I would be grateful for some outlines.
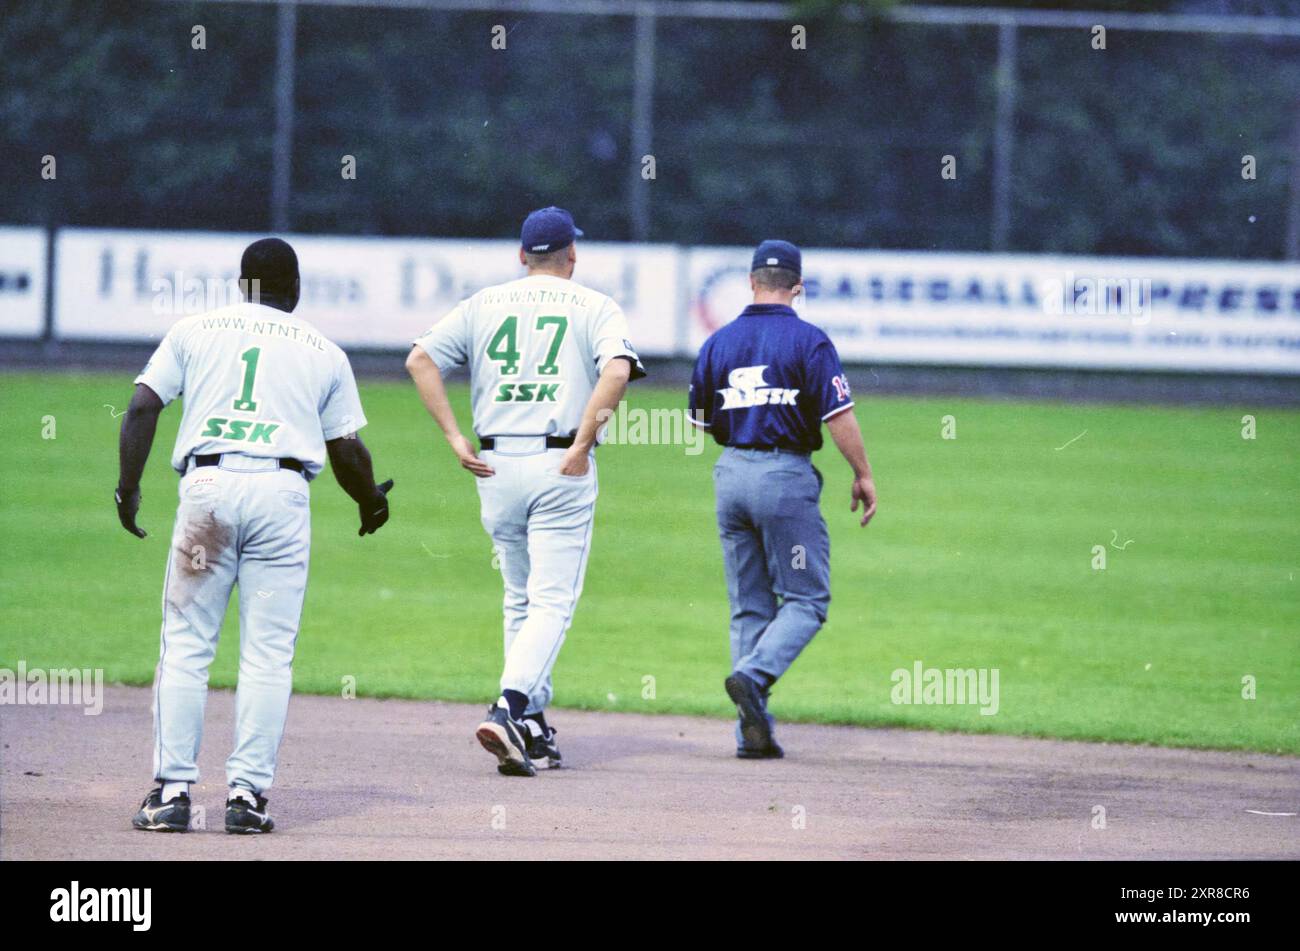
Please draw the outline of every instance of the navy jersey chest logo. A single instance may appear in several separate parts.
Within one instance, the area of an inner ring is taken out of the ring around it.
[[[725,410],[770,405],[783,405],[794,406],[799,390],[770,386],[764,378],[763,372],[769,365],[734,368],[728,375],[728,387],[718,390],[724,399],[720,409]]]

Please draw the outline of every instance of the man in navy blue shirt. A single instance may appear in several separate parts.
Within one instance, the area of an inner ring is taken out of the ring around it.
[[[819,506],[822,478],[809,457],[822,446],[822,423],[853,470],[851,512],[863,504],[862,527],[876,512],[876,492],[846,377],[833,344],[822,330],[800,319],[790,304],[801,292],[801,252],[787,241],[763,241],[754,253],[750,279],[754,300],[737,319],[713,334],[700,349],[688,398],[691,422],[708,430],[725,449],[714,469],[717,511],[731,611],[730,635],[733,671],[724,686],[738,710],[737,757],[778,759],[784,753],[773,737],[774,720],[767,711],[768,693],[826,620],[829,601],[829,537]]]

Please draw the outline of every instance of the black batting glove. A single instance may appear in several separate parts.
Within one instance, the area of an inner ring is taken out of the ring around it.
[[[359,504],[359,509],[361,524],[358,534],[362,536],[376,532],[381,527],[388,521],[389,513],[387,494],[393,487],[394,483],[393,479],[389,479],[377,486],[377,492],[374,498],[367,502]]]
[[[136,524],[136,519],[141,503],[141,494],[138,486],[129,492],[124,492],[120,486],[113,493],[120,523],[124,529],[139,538],[147,538],[147,533]]]

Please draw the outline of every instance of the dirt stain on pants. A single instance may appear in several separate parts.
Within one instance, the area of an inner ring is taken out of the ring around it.
[[[219,521],[214,511],[195,511],[192,516],[187,517],[181,528],[181,536],[173,551],[173,571],[168,589],[168,602],[178,609],[183,609],[194,601],[197,593],[212,574],[211,567],[220,562],[231,544],[234,534],[233,527]]]

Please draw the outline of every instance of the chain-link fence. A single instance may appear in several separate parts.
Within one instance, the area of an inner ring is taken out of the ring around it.
[[[527,208],[553,202],[573,208],[593,238],[739,245],[776,232],[808,245],[1276,259],[1300,255],[1300,21],[1277,18],[1045,14],[900,7],[879,15],[804,14],[777,4],[521,0],[489,5],[467,0],[354,0],[350,2],[52,2],[9,11],[0,25],[0,134],[6,171],[0,190],[0,220],[15,223],[481,237],[511,236]],[[58,160],[58,179],[42,181],[40,160],[50,154]]]

